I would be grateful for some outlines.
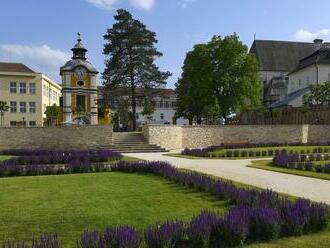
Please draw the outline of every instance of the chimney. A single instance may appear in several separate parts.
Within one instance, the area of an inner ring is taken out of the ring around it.
[[[317,44],[322,44],[323,43],[323,39],[314,39],[314,43]]]

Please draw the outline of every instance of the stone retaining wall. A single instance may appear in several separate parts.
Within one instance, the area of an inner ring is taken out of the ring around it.
[[[309,142],[321,142],[330,141],[330,125],[317,125],[319,126],[311,125],[247,125],[213,126],[199,126],[155,125],[144,126],[143,132],[149,143],[159,145],[167,149],[199,148],[214,145],[218,145],[224,142],[244,142],[257,143],[280,142],[300,142],[304,143]]]
[[[91,149],[101,145],[108,145],[112,143],[112,125],[107,125],[101,126],[77,126],[55,127],[37,127],[33,128],[21,127],[7,127],[0,128],[0,149],[16,149],[20,148],[45,149]]]

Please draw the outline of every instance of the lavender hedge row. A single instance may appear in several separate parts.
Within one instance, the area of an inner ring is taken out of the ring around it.
[[[330,142],[326,143],[309,143],[305,144],[299,143],[269,143],[247,144],[224,144],[216,146],[211,146],[206,148],[184,149],[181,153],[182,155],[186,155],[202,157],[248,157],[271,156],[276,155],[284,153],[285,154],[293,154],[298,153],[298,151],[287,149],[275,149],[255,150],[257,151],[251,150],[234,150],[237,149],[258,148],[266,147],[301,146],[329,146]],[[314,147],[316,148],[303,150],[299,151],[299,153],[303,154],[318,153],[330,153],[330,147]],[[211,154],[209,153],[220,150],[224,150],[224,154]]]
[[[99,247],[138,248],[143,242],[148,248],[187,247],[234,247],[255,242],[272,240],[281,237],[300,235],[325,229],[329,222],[329,207],[324,204],[316,203],[303,199],[291,201],[270,190],[259,190],[236,187],[233,183],[196,172],[188,172],[177,169],[165,162],[145,162],[133,163],[122,162],[111,166],[111,170],[128,173],[151,173],[196,190],[209,193],[221,200],[226,200],[233,206],[224,216],[220,216],[216,213],[205,210],[199,215],[192,218],[187,224],[180,221],[168,221],[164,223],[157,223],[139,231],[129,226],[107,228],[103,233],[92,231],[87,231],[82,234],[78,244],[81,248]]]
[[[73,150],[69,151],[57,150],[11,150],[2,152],[7,155],[11,155],[20,156],[5,160],[0,162],[0,166],[21,165],[28,165],[51,164],[65,164],[72,163],[73,161],[86,163],[105,162],[121,159],[121,154],[110,150],[91,150],[81,151]]]
[[[323,155],[321,154],[305,156],[307,155],[294,155],[280,154],[282,155],[278,155],[273,158],[273,165],[283,168],[294,169],[301,170],[312,171],[320,173],[325,173],[330,174],[330,165],[329,160],[330,155],[328,154]],[[317,164],[312,161],[325,161],[329,163],[321,164]]]

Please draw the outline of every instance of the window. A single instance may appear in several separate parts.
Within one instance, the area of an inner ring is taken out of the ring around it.
[[[301,88],[302,82],[302,80],[300,78],[299,81],[298,88]]]
[[[47,86],[43,85],[43,95],[46,96],[47,96],[46,93],[46,87]]]
[[[16,113],[17,111],[17,102],[10,102],[10,112],[12,113]]]
[[[161,120],[165,119],[164,118],[164,114],[162,112],[160,115]]]
[[[53,92],[51,88],[49,88],[49,98],[52,99],[53,99]]]
[[[26,94],[26,83],[20,83],[20,94]]]
[[[26,102],[20,102],[20,112],[22,113],[26,113]]]
[[[36,121],[29,121],[29,126],[33,127],[36,126]]]
[[[31,113],[35,113],[36,111],[36,103],[34,102],[29,102],[29,112]]]
[[[49,88],[50,87],[46,86],[46,96],[49,97]]]
[[[17,93],[17,83],[15,82],[10,82],[10,93],[14,93],[12,94]]]
[[[17,126],[17,122],[15,121],[10,121],[10,126],[11,126],[14,127],[12,126]]]
[[[29,83],[29,93],[32,94],[36,94],[36,84],[34,83]]]

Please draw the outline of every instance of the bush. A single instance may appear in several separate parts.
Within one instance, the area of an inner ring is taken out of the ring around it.
[[[313,171],[314,167],[313,163],[309,162],[305,163],[305,170],[308,171]]]
[[[251,150],[249,152],[249,157],[255,157],[255,152]]]
[[[304,170],[305,166],[305,164],[301,162],[298,162],[296,165],[296,169],[300,170]]]
[[[324,173],[330,174],[330,164],[326,164],[323,168]]]
[[[255,154],[256,157],[260,157],[261,155],[261,151],[256,151]]]
[[[209,243],[211,231],[214,228],[218,221],[217,215],[216,214],[209,211],[202,211],[201,214],[196,217],[194,217],[188,225],[187,230],[187,235],[189,243],[192,247],[198,248],[205,247],[209,247]]]
[[[238,158],[240,154],[240,151],[239,150],[235,150],[233,153],[233,156],[236,158]]]
[[[278,238],[281,230],[281,218],[279,214],[276,210],[269,208],[256,208],[251,211],[250,216],[249,236],[248,238],[253,241],[267,241],[272,240]]]
[[[290,169],[296,169],[297,163],[295,162],[289,162],[287,167]]]
[[[274,155],[274,151],[272,150],[268,150],[268,156],[273,156]]]
[[[248,156],[248,152],[246,150],[242,150],[241,153],[241,157],[247,157]]]
[[[233,157],[233,151],[229,150],[230,151],[226,151],[225,155],[226,153],[226,157],[230,158]]]
[[[323,173],[324,171],[324,166],[320,165],[316,165],[315,167],[315,171],[319,173]]]
[[[267,155],[267,151],[263,150],[262,152],[262,156],[266,157]]]
[[[170,222],[170,221],[163,224],[157,224],[146,229],[145,234],[145,240],[147,247],[152,248],[175,247],[179,247],[180,243],[183,241],[184,237],[184,230],[183,223],[181,222],[176,221]]]
[[[226,214],[223,219],[219,220],[218,224],[212,230],[210,239],[211,247],[233,247],[240,246],[244,244],[247,238],[249,229],[249,213],[250,209],[246,207],[235,207]]]

